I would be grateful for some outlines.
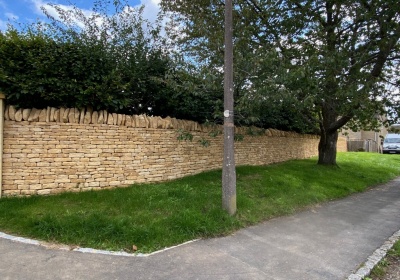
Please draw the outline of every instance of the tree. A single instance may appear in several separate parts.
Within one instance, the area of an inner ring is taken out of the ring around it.
[[[106,1],[96,1],[91,14],[86,14],[76,7],[65,11],[61,6],[53,5],[58,14],[57,18],[48,15],[51,24],[41,22],[26,26],[21,30],[11,28],[0,35],[0,58],[2,62],[0,66],[0,88],[6,95],[9,103],[23,107],[35,107],[60,106],[101,109],[124,113],[149,113],[148,107],[152,108],[151,113],[162,115],[167,110],[172,110],[168,104],[168,96],[174,92],[171,87],[166,86],[165,76],[174,70],[174,65],[164,44],[164,38],[160,35],[161,26],[160,22],[151,23],[143,18],[143,7],[135,8],[129,6],[123,1],[113,1],[114,12]]]
[[[221,122],[222,102],[223,91],[209,80],[214,78],[208,72],[205,76],[203,69],[183,62],[180,53],[173,50],[162,33],[162,15],[154,22],[150,22],[143,18],[143,7],[131,8],[125,0],[115,1],[97,0],[91,13],[83,13],[78,7],[73,7],[69,10],[64,10],[62,6],[51,4],[53,11],[57,12],[57,16],[48,15],[50,24],[40,22],[18,28],[11,27],[4,33],[0,32],[0,90],[6,94],[9,103],[24,108],[32,107],[41,108],[49,106],[106,109],[113,112],[143,114],[152,114],[164,117],[168,116],[202,122]]]
[[[234,5],[235,39],[236,75],[240,75],[245,84],[244,93],[240,97],[245,104],[250,99],[262,103],[267,99],[293,101],[299,112],[305,111],[301,121],[316,125],[320,136],[318,164],[336,165],[336,146],[339,129],[346,125],[353,128],[364,127],[375,123],[376,115],[388,115],[390,120],[395,121],[399,106],[398,91],[389,86],[399,87],[400,33],[400,11],[397,0],[360,0],[352,1],[342,0],[308,1],[282,0],[278,1],[262,0],[237,0]],[[195,53],[197,60],[218,67],[218,58],[223,48],[218,32],[222,18],[221,11],[224,5],[223,1],[217,0],[207,1],[203,0],[193,1],[169,0],[160,2],[164,10],[171,13],[176,24],[170,31],[178,30],[185,35],[177,37],[184,51]]]

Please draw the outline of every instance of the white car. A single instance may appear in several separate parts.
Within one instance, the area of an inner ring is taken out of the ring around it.
[[[393,153],[400,153],[400,134],[387,134],[384,140],[383,145],[383,152],[384,154]]]

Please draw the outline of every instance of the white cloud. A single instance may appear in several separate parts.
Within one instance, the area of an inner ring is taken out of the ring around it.
[[[43,6],[48,5],[41,0],[31,0],[31,1],[34,6],[34,12],[39,15],[44,16],[42,9]]]
[[[45,15],[43,11],[44,10],[51,16],[58,20],[60,20],[60,16],[56,9],[51,5],[48,3],[43,2],[43,0],[31,0],[34,5],[34,11],[39,15],[43,16]],[[65,11],[66,12],[74,10],[74,6],[67,5],[57,4],[57,7]],[[94,14],[93,11],[85,9],[80,9],[80,10],[86,18],[87,18]],[[71,21],[79,27],[84,27],[84,24],[78,19],[74,19]],[[100,25],[101,23],[101,19],[99,23]]]
[[[151,23],[156,21],[158,14],[160,10],[160,5],[161,0],[141,0],[139,4],[133,7],[134,8],[144,5],[143,17]],[[33,12],[38,15],[44,18],[45,16],[43,9],[51,16],[58,20],[60,19],[59,13],[57,11],[53,6],[49,4],[49,0],[29,0],[33,6]],[[86,18],[95,18],[95,22],[98,26],[102,24],[103,20],[99,15],[97,18],[95,13],[91,10],[83,9],[79,9]],[[57,7],[67,12],[73,10],[75,6],[69,5],[57,4]],[[72,19],[71,23],[76,26],[82,28],[85,26],[81,20],[77,19]],[[0,2],[4,0],[0,0]]]
[[[151,22],[154,22],[157,18],[158,13],[160,9],[159,3],[160,5],[161,0],[141,0],[141,4],[136,6],[144,5],[145,7],[143,14],[144,18],[145,18]],[[45,9],[49,15],[59,19],[59,16],[55,8],[49,5],[49,1],[43,0],[29,0],[33,4],[33,8],[34,13],[43,17],[45,16],[42,9]],[[66,11],[69,11],[73,9],[73,6],[67,5],[57,4],[57,6]],[[84,9],[80,9],[86,17],[88,17],[93,14],[93,11]],[[0,7],[3,3],[4,5],[3,0],[0,0]],[[77,22],[77,25],[81,27],[81,23]]]
[[[5,12],[5,16],[9,19],[13,20],[17,20],[20,18],[18,16],[12,13],[8,13],[10,12],[6,13]]]
[[[141,5],[145,5],[145,8],[143,14],[144,18],[148,19],[150,22],[154,22],[156,20],[160,7],[159,5],[161,1],[159,0],[141,0]]]

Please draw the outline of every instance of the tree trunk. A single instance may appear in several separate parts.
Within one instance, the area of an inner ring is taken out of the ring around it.
[[[321,136],[318,148],[319,155],[318,164],[327,165],[336,165],[337,142],[338,138],[338,131],[336,130],[334,131],[328,131],[321,133]]]

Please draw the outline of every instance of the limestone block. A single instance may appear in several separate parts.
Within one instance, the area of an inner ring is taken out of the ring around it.
[[[271,128],[269,129],[268,130],[271,135],[271,137],[275,136],[274,129]]]
[[[4,119],[6,120],[10,120],[9,115],[9,106],[6,106],[5,112],[4,115]]]
[[[88,110],[85,115],[84,120],[84,124],[90,124],[92,121],[92,112]]]
[[[149,116],[148,116],[144,114],[144,116],[143,114],[146,125],[145,127],[148,128],[150,127]]]
[[[198,123],[194,121],[189,122],[191,123],[191,130],[194,131],[198,131]]]
[[[47,109],[42,109],[41,111],[40,109],[39,118],[39,122],[46,122],[47,113]]]
[[[50,115],[51,111],[50,113],[50,108],[48,105],[46,112],[46,117],[45,121],[46,123],[50,122]]]
[[[147,117],[145,116],[147,115],[140,115],[140,127],[148,128],[149,124],[149,121]]]
[[[61,114],[60,116],[61,111],[60,109],[56,109],[54,112],[54,121],[57,122],[61,122],[61,116],[60,118]]]
[[[184,120],[183,121],[184,130],[188,131],[192,131],[191,125],[192,126],[190,121]]]
[[[155,124],[154,122],[155,128],[159,129],[162,128],[163,122],[162,118],[158,116],[157,117],[153,117]]]
[[[14,106],[10,105],[9,108],[8,112],[9,114],[9,119],[11,120],[15,120],[15,116],[16,110]]]
[[[30,113],[29,118],[28,116],[28,121],[32,122],[33,121],[35,122],[39,120],[39,118],[40,110],[39,110],[35,108],[33,108]]]
[[[185,131],[191,131],[191,125],[190,121],[186,120],[182,120],[183,128]]]
[[[270,132],[270,133],[272,137],[276,136],[276,134],[275,129],[270,128],[270,129],[267,130]]]
[[[103,111],[99,111],[98,114],[97,124],[101,124],[105,123],[104,120],[104,118]]]
[[[186,121],[185,128],[186,126],[186,130],[191,131],[193,131],[193,126],[194,126],[192,121],[190,121],[186,120],[185,123]]]
[[[198,122],[194,122],[194,131],[202,131],[201,126]]]
[[[157,117],[153,117],[154,121],[155,128],[163,128],[158,126],[162,126],[162,118],[158,116]]]
[[[62,107],[58,110],[60,110],[60,122],[62,122],[63,115],[65,111],[65,108]]]
[[[55,120],[55,114],[56,108],[52,107],[50,107],[50,108],[49,112],[50,110],[49,122],[54,122]]]
[[[22,121],[23,115],[22,116],[23,109],[20,109],[16,111],[15,116],[15,120],[18,122]]]
[[[95,110],[92,114],[92,116],[91,123],[96,124],[98,123],[99,115],[100,114],[96,111]]]
[[[185,129],[185,124],[183,120],[178,120],[177,118],[176,123],[177,123],[176,128],[179,129]]]
[[[146,121],[144,115],[139,115],[134,117],[136,118],[136,121],[135,119],[136,127],[142,128],[146,127]]]
[[[167,123],[166,125],[166,120],[160,117],[158,120],[158,128],[162,129],[166,129]]]
[[[64,123],[68,123],[68,118],[69,110],[70,110],[69,108],[65,108],[63,111],[62,117],[61,115],[61,111],[60,114],[61,122]]]
[[[178,119],[174,118],[172,118],[171,121],[174,128],[175,129],[179,129],[179,123]]]
[[[37,193],[39,195],[47,195],[51,194],[51,189],[41,189],[43,190],[38,190]]]
[[[68,122],[71,123],[79,123],[79,119],[80,113],[78,109],[76,108],[70,108],[69,111],[68,118]]]
[[[147,118],[149,121],[149,126],[147,127],[152,128],[157,128],[157,121],[158,121],[156,117],[152,117],[148,116]]]
[[[135,122],[134,126],[137,127],[142,127],[140,126],[140,122],[141,118],[140,115],[133,115],[133,117],[132,117]]]
[[[173,125],[171,117],[167,116],[164,120],[165,129],[172,129],[174,128]]]
[[[116,113],[112,113],[113,121],[113,123],[111,124],[116,125],[118,120],[118,115]]]
[[[68,122],[71,123],[78,123],[76,122],[75,113],[75,108],[71,108],[69,109],[68,118]]]
[[[113,114],[108,114],[107,120],[107,124],[112,125],[114,124],[114,119]]]
[[[186,121],[184,120],[179,120],[178,118],[178,129],[181,129],[186,130]]]
[[[127,127],[132,127],[133,121],[133,120],[132,116],[127,115],[126,117],[125,124]]]
[[[123,115],[121,114],[116,114],[116,120],[117,118],[116,125],[120,125],[119,126],[123,124]]]
[[[139,127],[139,122],[138,115],[132,115],[132,127]]]
[[[31,111],[31,109],[23,109],[22,113],[22,117],[24,121],[28,121],[29,116]]]
[[[85,113],[85,109],[81,109],[83,110],[80,110],[79,120],[79,124],[83,124],[84,123]]]
[[[108,120],[108,114],[107,110],[103,110],[103,114],[104,124],[106,124]]]
[[[36,194],[38,192],[35,190],[20,190],[20,194],[26,196],[28,196]]]
[[[147,127],[152,128],[157,128],[157,119],[152,117],[147,117],[147,118],[149,122],[149,126]]]

